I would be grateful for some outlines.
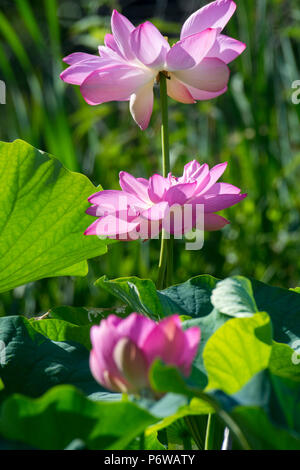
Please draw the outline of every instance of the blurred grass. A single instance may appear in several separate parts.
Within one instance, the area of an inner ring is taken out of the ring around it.
[[[300,60],[300,6],[298,0],[239,0],[237,12],[226,29],[226,33],[247,43],[247,51],[230,66],[232,72],[229,92],[216,100],[189,106],[170,101],[171,156],[174,175],[182,173],[183,165],[194,158],[213,165],[226,160],[230,163],[223,180],[239,186],[250,195],[243,203],[224,212],[233,223],[220,232],[206,234],[204,248],[198,252],[185,252],[183,242],[176,242],[174,279],[179,282],[199,273],[209,273],[220,278],[239,273],[276,285],[294,287],[300,284],[300,199],[299,192],[300,170],[300,107],[291,103],[292,83],[300,78],[299,64]],[[21,138],[59,158],[67,168],[83,172],[96,184],[118,190],[118,172],[125,169],[137,176],[147,177],[160,170],[160,114],[157,100],[149,129],[142,133],[131,119],[127,103],[112,103],[91,108],[85,103],[76,87],[67,86],[60,81],[59,74],[63,69],[62,57],[77,50],[95,52],[110,28],[110,11],[119,6],[117,1],[82,0],[78,1],[36,0],[0,1],[0,80],[6,81],[7,101],[0,116],[0,139],[8,141]],[[109,254],[91,262],[89,276],[83,279],[62,278],[40,281],[0,296],[0,314],[41,312],[60,304],[107,306],[112,300],[93,286],[93,281],[105,273],[111,278],[132,275],[155,278],[159,251],[159,241],[120,243],[110,248]],[[151,19],[173,41],[185,18],[206,1],[178,2],[186,8],[177,23],[167,21],[168,9],[157,8],[154,12],[161,15]]]

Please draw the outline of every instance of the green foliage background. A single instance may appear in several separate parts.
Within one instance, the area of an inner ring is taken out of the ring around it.
[[[206,234],[204,249],[198,252],[187,252],[179,241],[176,245],[174,281],[182,282],[199,273],[208,273],[219,278],[240,274],[274,285],[292,287],[299,285],[300,263],[300,197],[299,192],[300,170],[300,106],[292,103],[292,83],[300,78],[299,20],[300,8],[298,0],[239,0],[237,12],[226,29],[226,33],[247,43],[247,51],[230,66],[232,74],[228,93],[216,100],[189,106],[170,101],[171,154],[173,173],[180,174],[184,164],[195,158],[212,165],[225,161],[231,162],[222,180],[240,186],[249,196],[243,203],[225,212],[232,223],[221,232]],[[76,2],[52,0],[0,0],[0,79],[6,83],[6,105],[1,105],[0,124],[0,140],[9,141],[19,138],[56,156],[67,168],[85,173],[95,185],[101,184],[104,189],[118,189],[118,172],[125,169],[137,176],[149,177],[152,173],[160,171],[160,114],[157,100],[149,129],[142,133],[132,120],[126,103],[113,103],[90,108],[84,101],[77,88],[63,84],[58,77],[63,68],[62,57],[77,50],[85,50],[95,54],[109,28],[110,10],[119,8],[118,1],[82,0]],[[0,315],[21,314],[32,315],[62,304],[97,307],[111,306],[112,296],[92,284],[105,273],[109,279],[124,276],[155,277],[159,253],[158,240],[143,244],[137,242],[112,244],[107,254],[90,262],[89,275],[85,278],[62,278],[39,281],[0,296]],[[168,11],[159,17],[150,18],[171,40],[175,39],[185,18],[178,18],[178,24],[166,22]],[[205,3],[201,0],[186,2],[190,13]]]

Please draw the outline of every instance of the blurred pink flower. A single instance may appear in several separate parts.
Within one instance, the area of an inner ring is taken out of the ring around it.
[[[136,27],[125,17],[114,9],[111,20],[112,34],[105,35],[105,46],[99,46],[99,56],[78,52],[65,57],[64,61],[71,66],[61,73],[61,79],[68,83],[79,85],[83,96],[88,104],[95,105],[111,101],[129,101],[131,114],[142,130],[148,127],[153,107],[153,86],[160,72],[164,72],[167,77],[167,90],[170,97],[180,102],[187,103],[215,98],[226,91],[229,78],[229,70],[227,65],[243,52],[246,45],[221,33],[236,9],[236,4],[231,0],[218,0],[205,6],[190,16],[183,25],[179,41],[171,48],[168,42],[154,25],[148,21]]]
[[[161,359],[165,364],[176,366],[185,376],[189,375],[192,362],[197,352],[200,339],[200,330],[197,326],[182,331],[180,319],[178,315],[167,317],[158,323],[137,313],[133,313],[124,319],[111,315],[106,319],[101,321],[100,326],[92,326],[91,333],[92,350],[90,354],[90,369],[95,379],[104,387],[115,392],[130,393],[137,393],[150,387],[148,377],[149,369],[154,360]]]
[[[120,185],[123,190],[106,190],[95,193],[88,199],[92,206],[85,211],[90,215],[100,217],[86,229],[85,235],[93,235],[124,240],[156,238],[160,231],[164,228],[169,234],[182,235],[197,227],[202,230],[213,231],[223,228],[230,221],[214,213],[239,203],[248,195],[241,193],[240,189],[230,184],[217,182],[227,168],[227,163],[221,163],[210,169],[206,163],[201,165],[195,160],[185,165],[182,177],[176,178],[170,173],[166,179],[157,173],[148,179],[136,178],[124,171],[120,173]],[[202,208],[201,220],[197,220],[197,206]]]

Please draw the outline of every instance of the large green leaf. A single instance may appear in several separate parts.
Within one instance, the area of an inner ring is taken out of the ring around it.
[[[51,156],[36,149],[23,141],[18,140],[12,143],[0,143],[0,183],[1,187],[0,200],[0,293],[21,285],[43,278],[61,275],[85,275],[87,271],[87,259],[104,254],[107,250],[107,241],[100,240],[96,237],[87,237],[83,235],[86,228],[91,224],[94,219],[84,213],[88,206],[87,198],[97,190],[94,186],[84,175],[71,172],[63,167],[60,162]]]
[[[94,402],[88,399],[74,387],[68,386],[59,386],[51,389],[44,395],[37,399],[32,399],[22,395],[13,395],[4,401],[0,409],[0,433],[4,438],[24,443],[38,449],[49,450],[63,449],[76,439],[82,441],[88,449],[124,449],[149,426],[160,420],[146,410],[129,401],[109,402]]]
[[[268,367],[271,354],[272,344],[272,329],[269,316],[265,313],[258,313],[249,318],[234,318],[228,321],[211,336],[207,343],[203,353],[204,364],[208,375],[208,383],[207,390],[219,389],[229,394],[235,393],[253,377],[258,372]]]
[[[0,339],[5,345],[5,359],[0,365],[0,374],[5,387],[5,394],[12,393],[21,393],[33,397],[37,397],[44,393],[51,387],[61,384],[70,384],[76,386],[87,394],[96,399],[119,399],[119,394],[111,394],[101,388],[92,377],[89,367],[89,351],[79,343],[72,341],[54,341],[37,332],[26,318],[20,316],[0,317]]]

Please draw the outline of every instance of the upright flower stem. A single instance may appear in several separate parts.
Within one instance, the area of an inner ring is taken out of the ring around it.
[[[169,139],[168,110],[167,82],[167,78],[164,73],[160,73],[160,96],[161,106],[162,124],[161,128],[162,144],[162,160],[163,176],[167,177],[170,171],[170,162]],[[157,285],[158,289],[162,289],[172,284],[173,262],[173,240],[167,238],[165,230],[162,230],[161,241],[161,245],[158,280]]]
[[[206,432],[205,441],[205,450],[213,450],[214,446],[213,447],[214,441],[214,426],[215,416],[211,414],[208,415],[208,416]]]
[[[167,177],[170,170],[170,163],[169,140],[169,136],[168,113],[168,107],[167,84],[167,78],[164,73],[160,73],[160,98],[161,104],[162,124],[161,128],[162,144],[162,154],[163,176]]]

